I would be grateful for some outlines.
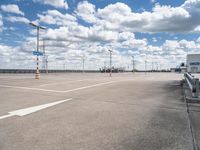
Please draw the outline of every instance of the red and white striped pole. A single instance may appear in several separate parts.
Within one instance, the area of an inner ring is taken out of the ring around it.
[[[37,54],[37,63],[35,75],[35,79],[39,79],[40,78],[39,65],[39,58]],[[39,52],[39,27],[37,27],[37,52]]]

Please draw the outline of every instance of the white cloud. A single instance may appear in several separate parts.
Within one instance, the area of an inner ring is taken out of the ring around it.
[[[135,49],[140,50],[144,50],[144,47],[148,46],[147,45],[147,41],[144,39],[129,39],[121,43],[121,47]]]
[[[76,12],[79,17],[86,21],[90,23],[95,23],[96,21],[95,13],[96,11],[95,5],[92,4],[87,1],[85,1],[78,3],[78,4]]]
[[[120,15],[118,14],[125,16],[130,14],[131,12],[131,8],[127,5],[123,3],[118,2],[114,4],[109,4],[109,5],[102,9],[98,9],[98,15],[102,18],[110,18],[112,14],[115,14]]]
[[[128,32],[120,32],[118,36],[118,40],[121,41],[125,41],[130,39],[135,38],[135,37],[134,33]]]
[[[67,13],[62,13],[57,10],[48,10],[37,15],[38,17],[37,22],[40,23],[52,24],[56,26],[54,29],[50,28],[43,32],[40,37],[50,39],[46,41],[46,50],[49,57],[49,68],[58,68],[63,67],[63,63],[68,63],[68,69],[79,69],[82,67],[81,62],[82,55],[85,55],[86,69],[97,69],[109,63],[109,55],[108,50],[110,47],[114,51],[113,56],[113,60],[114,66],[124,66],[131,65],[131,55],[135,56],[137,68],[144,69],[144,61],[147,57],[149,61],[153,61],[156,63],[161,62],[164,68],[174,67],[174,63],[185,61],[185,57],[187,53],[194,53],[199,51],[200,47],[200,38],[195,41],[181,40],[167,40],[162,44],[158,46],[151,45],[152,39],[155,43],[158,38],[156,39],[151,36],[150,41],[144,38],[137,38],[133,32],[144,32],[149,33],[166,32],[175,33],[179,32],[183,33],[191,32],[193,33],[198,31],[200,25],[199,14],[199,0],[187,0],[183,5],[176,7],[155,5],[152,11],[145,11],[141,13],[136,13],[128,6],[126,4],[120,3],[111,4],[101,9],[96,9],[95,6],[87,1],[80,2],[72,15]],[[36,38],[30,38],[32,37],[26,39],[20,47],[16,48],[3,46],[0,50],[4,53],[5,58],[10,58],[13,50],[23,54],[15,56],[14,60],[28,59],[33,56],[31,52],[35,47],[36,43],[35,42]],[[7,21],[28,23],[30,21],[23,17],[18,17],[8,16]],[[90,26],[85,26],[78,22],[77,18],[82,19],[91,24]],[[1,23],[2,17],[0,17],[0,30],[1,28]],[[29,57],[22,58],[25,54]]]
[[[92,23],[92,27],[99,28],[102,30],[110,31],[108,30],[126,32],[143,32],[147,33],[168,32],[172,33],[185,32],[183,33],[192,32],[199,32],[200,20],[200,14],[198,5],[200,5],[200,2],[196,0],[195,3],[196,4],[192,3],[188,0],[182,5],[178,7],[165,6],[161,6],[157,4],[153,7],[152,11],[145,11],[141,13],[137,13],[133,12],[129,6],[123,3],[118,2],[114,4],[111,4],[101,9],[96,10],[95,6],[87,1],[80,2],[77,6],[77,8],[75,12],[77,16],[81,18],[87,22]],[[48,10],[48,11],[38,15],[40,21],[50,24],[56,24],[61,26],[63,25],[67,26],[71,26],[71,23],[75,23],[75,17],[66,13],[67,14],[63,14],[55,10]]]
[[[150,0],[151,3],[156,3],[156,0]]]
[[[60,26],[72,26],[76,24],[77,24],[76,21],[76,17],[75,17],[71,15],[66,13],[67,14],[63,14],[56,10],[49,10],[45,12],[42,13],[44,14],[38,14],[39,20],[37,21],[42,22],[48,24],[54,24]]]
[[[162,47],[164,53],[167,54],[167,53],[183,55],[181,56],[185,57],[187,53],[198,53],[199,50],[198,49],[200,48],[200,44],[198,42],[183,40],[178,41],[176,40],[166,40]]]
[[[197,42],[199,42],[200,44],[200,36],[197,40]]]
[[[125,33],[116,33],[118,38],[116,39],[111,43],[104,44],[97,42],[98,41],[93,42],[89,40],[90,35],[87,33],[90,33],[89,28],[86,33],[82,35],[82,38],[76,38],[80,40],[78,41],[72,40],[74,35],[75,35],[83,29],[81,28],[71,33],[75,29],[70,29],[66,27],[61,27],[58,29],[49,29],[46,36],[51,36],[56,40],[50,41],[46,41],[46,50],[49,57],[49,68],[59,67],[57,68],[63,67],[63,62],[68,62],[68,68],[75,69],[81,69],[81,59],[84,54],[86,62],[85,69],[97,69],[104,66],[104,61],[108,66],[109,60],[109,56],[108,49],[112,48],[114,52],[113,55],[113,65],[122,67],[131,64],[131,60],[130,56],[134,55],[135,56],[137,68],[141,69],[145,67],[143,63],[146,58],[150,61],[158,62],[162,64],[164,68],[174,67],[174,62],[180,62],[184,61],[187,53],[193,53],[198,52],[200,47],[200,43],[194,41],[180,40],[181,41],[173,40],[167,40],[163,45],[159,46],[153,46],[148,43],[146,39],[137,39],[130,33],[126,32],[129,36],[122,38],[120,37]],[[32,57],[32,50],[35,49],[36,41],[35,37],[31,38],[27,38],[23,43],[20,48],[5,47],[5,45],[0,48],[0,52],[3,53],[4,60],[0,60],[0,62],[14,60],[19,63],[21,62],[17,60],[22,60],[26,61]],[[11,58],[11,54],[16,53],[16,51],[20,52],[20,55],[15,56],[15,58]],[[86,40],[82,41],[84,36]],[[29,64],[33,64],[33,62],[29,62]],[[22,58],[21,55],[26,57]],[[122,52],[121,49],[125,49]],[[55,64],[56,61],[57,67]],[[67,37],[70,36],[71,38]]]
[[[188,26],[183,23],[186,23],[187,22],[187,18],[191,17],[190,16],[188,12],[182,8],[175,8],[167,6],[161,6],[157,5],[153,8],[153,12],[143,12],[139,14],[140,13],[130,13],[127,15],[121,16],[121,14],[118,14],[114,17],[119,19],[116,21],[120,22],[120,28],[124,28],[131,31],[136,32],[179,32],[187,30]],[[112,21],[113,20],[109,21],[112,22]]]
[[[76,11],[77,15],[87,22],[94,24],[92,25],[100,26],[108,30],[126,31],[137,32],[155,33],[158,32],[168,32],[172,33],[183,32],[195,32],[199,31],[198,25],[200,24],[200,11],[199,13],[200,7],[197,5],[200,5],[200,2],[196,0],[196,2],[192,3],[188,0],[182,5],[178,7],[165,6],[161,6],[157,4],[153,7],[152,11],[145,11],[141,13],[137,13],[133,12],[129,6],[123,3],[118,2],[114,4],[110,4],[105,7],[100,9],[96,9],[94,5],[86,1],[79,3]]]
[[[157,42],[158,41],[157,38],[153,37],[152,40],[153,42]]]
[[[164,44],[163,45],[163,50],[165,51],[169,51],[174,50],[180,48],[178,41],[174,40],[166,40]]]
[[[68,40],[69,31],[67,27],[61,27],[57,29],[48,29],[46,35],[44,36],[46,39],[61,40]]]
[[[38,14],[39,20],[41,22],[43,22],[47,24],[56,24],[56,21],[52,16],[48,15],[42,15]]]
[[[1,5],[1,10],[5,12],[13,13],[23,15],[25,14],[19,9],[18,5],[14,4],[9,4],[7,5]]]
[[[90,29],[88,37],[88,40],[92,41],[105,42],[109,42],[113,41],[117,39],[118,33],[113,31],[106,30],[102,30],[97,28],[94,28]]]
[[[0,45],[0,54],[1,52],[0,61],[1,67],[0,67],[1,69],[4,68],[2,69],[13,68],[11,69],[16,68],[25,68],[26,65],[26,69],[28,65],[33,64],[31,61],[31,57],[33,56],[29,55],[28,55],[22,51],[21,51],[20,47],[14,47],[1,44]]]
[[[196,33],[200,33],[200,25],[198,26],[194,29],[195,34]]]
[[[13,22],[19,22],[28,24],[30,22],[27,18],[23,17],[15,16],[11,16],[4,18],[8,21]]]
[[[66,1],[64,0],[33,0],[34,2],[38,2],[44,4],[53,6],[57,8],[63,8],[68,9],[68,5]]]
[[[4,31],[3,30],[3,22],[2,15],[0,15],[0,32]]]

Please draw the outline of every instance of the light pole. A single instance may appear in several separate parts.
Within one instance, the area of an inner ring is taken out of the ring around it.
[[[145,75],[147,72],[147,60],[145,58]]]
[[[145,56],[145,75],[147,72],[147,56]]]
[[[82,73],[84,73],[84,67],[85,59],[83,55],[82,60],[82,66],[83,64],[82,69]]]
[[[45,49],[45,39],[43,39],[43,69],[47,72],[45,73],[49,72],[47,70],[47,57]]]
[[[109,49],[108,51],[110,52],[110,76],[109,74],[110,78],[112,74],[112,50]]]
[[[28,24],[32,25],[32,26],[37,28],[37,52],[39,52],[39,30],[42,29],[46,29],[46,28],[39,26],[31,22]],[[39,65],[39,58],[37,53],[37,65],[35,75],[35,79],[39,79],[40,78]]]
[[[104,60],[104,71],[106,74],[106,62]]]
[[[158,62],[156,63],[157,67],[157,73],[158,71]]]
[[[134,72],[134,56],[132,56],[133,69],[133,74]]]
[[[46,63],[45,62],[46,65],[46,74],[48,74],[48,55],[46,55],[46,61],[45,59]]]

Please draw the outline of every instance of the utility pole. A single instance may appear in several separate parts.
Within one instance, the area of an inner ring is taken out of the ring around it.
[[[46,61],[45,59],[46,63],[45,62],[46,65],[46,74],[48,74],[48,55],[46,55]]]
[[[145,75],[147,72],[147,55],[145,55]]]
[[[156,63],[157,67],[157,73],[158,71],[158,62]]]
[[[133,69],[133,74],[135,69],[134,66],[135,68],[134,63],[134,56],[132,56]]]
[[[83,55],[82,60],[82,66],[83,64],[82,69],[83,74],[84,72],[84,67],[85,59]]]
[[[147,60],[145,58],[145,75],[147,71]]]
[[[162,72],[161,66],[162,66],[160,63],[160,72]]]
[[[104,71],[106,74],[106,62],[104,60]]]
[[[32,23],[28,23],[31,25],[32,25],[32,26],[37,28],[37,52],[39,52],[39,30],[42,29],[46,29],[46,28],[39,26],[31,22]],[[37,54],[37,65],[35,75],[35,79],[39,79],[40,78],[39,65],[39,58]]]
[[[45,39],[43,39],[43,69],[46,70],[46,58],[45,45]]]
[[[109,75],[111,78],[112,74],[112,50],[109,49],[108,51],[110,52],[110,75]]]

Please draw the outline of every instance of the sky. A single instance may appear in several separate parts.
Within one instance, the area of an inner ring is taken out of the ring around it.
[[[113,67],[123,67],[128,70],[132,70],[132,60],[134,56],[135,69],[143,70],[147,61],[147,69],[167,69],[178,66],[181,62],[185,62],[187,54],[199,53],[200,47],[200,0],[82,0],[0,0],[0,69],[7,69],[15,68],[32,69],[36,67],[36,56],[32,55],[36,48],[36,38],[37,34],[36,29],[28,23],[32,22],[46,28],[40,31],[39,51],[43,51],[43,42],[44,40],[46,54],[48,57],[48,63],[49,69],[82,69],[82,65],[83,59],[85,64],[85,70],[98,69],[109,65],[109,48],[112,52]],[[40,56],[40,68],[43,68],[43,57]]]

